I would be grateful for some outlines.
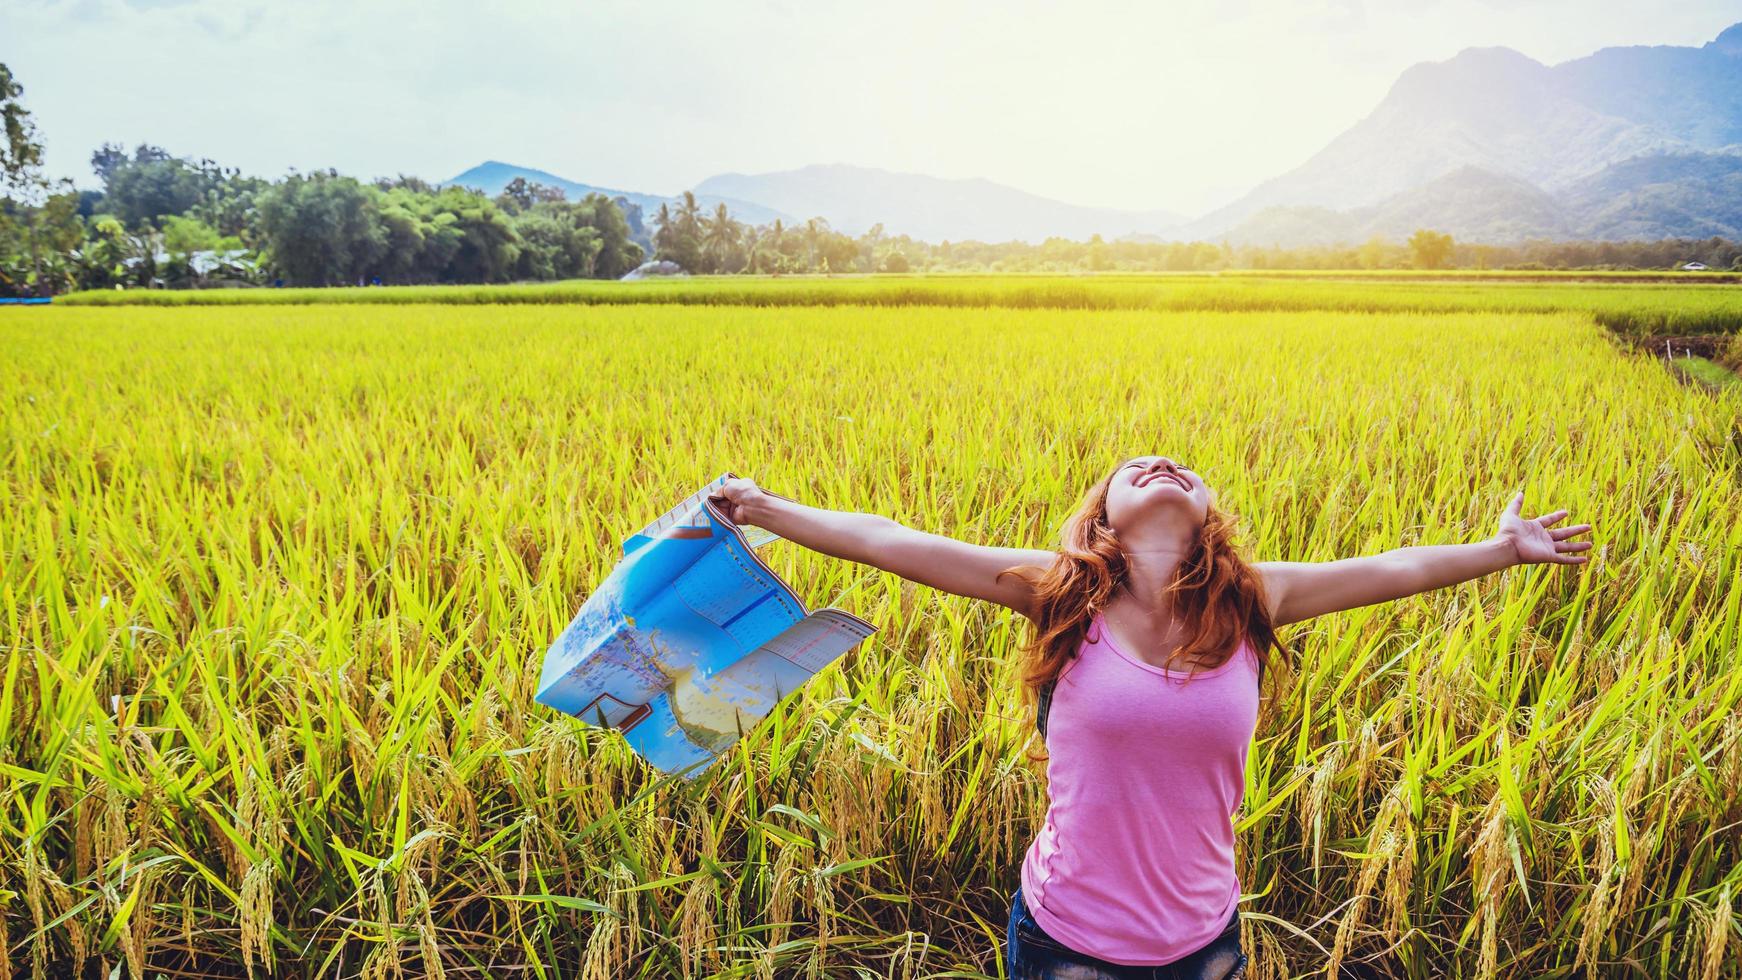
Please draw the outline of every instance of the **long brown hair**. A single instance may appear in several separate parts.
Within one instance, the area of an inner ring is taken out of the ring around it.
[[[1013,574],[1030,582],[1034,592],[1032,630],[1025,645],[1022,677],[1026,704],[1037,705],[1039,688],[1058,676],[1086,638],[1092,618],[1105,607],[1128,577],[1127,558],[1108,519],[1106,501],[1117,467],[1089,489],[1063,527],[1061,547],[1049,566],[1025,565],[1005,569],[998,575]],[[1243,642],[1250,642],[1259,660],[1261,680],[1270,664],[1272,647],[1280,649],[1260,574],[1240,555],[1235,542],[1237,517],[1216,508],[1212,500],[1202,529],[1163,594],[1170,596],[1173,613],[1181,623],[1186,642],[1168,658],[1170,667],[1176,658],[1205,671],[1226,662]]]

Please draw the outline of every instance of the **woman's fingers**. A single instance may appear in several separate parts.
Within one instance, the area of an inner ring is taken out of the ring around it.
[[[1590,524],[1582,524],[1562,528],[1558,528],[1550,531],[1550,537],[1558,541],[1592,530]]]
[[[1545,528],[1565,518],[1570,512],[1564,509],[1559,509],[1550,514],[1541,515],[1534,520]]]
[[[1588,550],[1592,547],[1592,541],[1557,541],[1555,547],[1556,551],[1562,553],[1567,553]]]
[[[737,494],[733,493],[729,487],[722,488],[722,492],[710,496],[710,501],[714,503],[731,523],[740,523],[735,498]]]

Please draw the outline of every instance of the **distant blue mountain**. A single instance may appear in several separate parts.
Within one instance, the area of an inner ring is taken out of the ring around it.
[[[1185,219],[1177,213],[1080,206],[1043,197],[984,179],[949,179],[859,166],[813,165],[790,171],[749,175],[732,173],[714,176],[697,185],[699,191],[759,201],[802,218],[824,216],[836,230],[857,235],[880,223],[886,232],[932,242],[974,240],[989,242],[1021,240],[1037,243],[1054,236],[1082,240],[1097,234],[1109,238],[1165,232]]]
[[[909,235],[922,240],[1040,241],[1053,235],[1082,240],[1099,233],[1109,238],[1162,231],[1184,220],[1176,213],[1075,206],[982,179],[954,180],[847,165],[815,165],[792,171],[754,175],[721,174],[697,184],[696,197],[706,211],[723,201],[736,219],[762,225],[778,218],[792,225],[819,216],[837,230],[856,236],[879,224],[891,235]],[[572,199],[596,192],[638,203],[647,222],[662,203],[675,203],[675,198],[602,188],[576,182],[542,171],[490,160],[445,182],[498,193],[516,177],[563,189]]]
[[[778,217],[795,224],[819,215],[840,231],[856,235],[880,223],[886,233],[939,241],[1109,237],[1265,245],[1357,244],[1375,235],[1400,241],[1418,227],[1447,231],[1462,241],[1514,243],[1534,238],[1608,240],[1742,235],[1742,22],[1700,47],[1642,46],[1608,48],[1551,67],[1502,47],[1468,48],[1446,61],[1414,65],[1402,73],[1373,112],[1297,167],[1262,183],[1238,200],[1190,221],[1170,213],[1082,207],[1040,197],[985,180],[953,180],[846,165],[812,166],[778,173],[717,175],[697,184],[698,199],[709,209],[722,200],[738,219],[761,224]],[[497,192],[516,176],[563,188],[573,196],[595,191],[637,202],[648,217],[670,198],[590,187],[534,170],[490,161],[450,181]]]
[[[492,196],[497,195],[517,177],[523,177],[529,182],[562,189],[570,200],[579,200],[592,192],[614,198],[621,197],[639,206],[643,213],[643,220],[650,223],[661,204],[677,205],[679,198],[606,188],[581,183],[544,171],[497,161],[485,161],[442,183],[474,188]],[[789,222],[793,220],[791,216],[757,203],[717,195],[697,194],[697,199],[704,209],[711,212],[718,203],[725,203],[735,219],[755,224],[763,224],[779,219]]]
[[[1608,48],[1551,67],[1504,47],[1466,48],[1447,61],[1417,64],[1404,71],[1374,111],[1298,166],[1257,186],[1247,195],[1177,229],[1182,238],[1280,244],[1394,232],[1408,218],[1497,242],[1532,237],[1701,237],[1733,233],[1739,219],[1738,191],[1742,189],[1742,27],[1739,22],[1700,47],[1638,46]]]

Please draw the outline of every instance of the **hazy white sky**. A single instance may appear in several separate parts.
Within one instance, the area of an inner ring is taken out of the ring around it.
[[[499,5],[436,0],[0,0],[0,56],[23,84],[53,172],[92,184],[87,158],[102,141],[148,142],[266,176],[330,166],[363,178],[404,172],[440,181],[491,157],[618,189],[672,194],[720,171],[757,172],[839,161],[951,177],[981,176],[1075,203],[1202,212],[1297,164],[1371,110],[1410,63],[1448,59],[1466,46],[1507,45],[1549,65],[1624,44],[1700,45],[1742,18],[1742,0],[1642,4],[1623,0],[1416,0],[1387,4],[1348,0],[1180,0],[1176,2],[952,3],[947,0],[519,3]]]

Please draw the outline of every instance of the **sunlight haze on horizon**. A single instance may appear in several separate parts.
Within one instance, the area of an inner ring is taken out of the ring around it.
[[[951,178],[983,177],[1068,203],[1200,214],[1301,163],[1377,106],[1398,74],[1415,62],[1447,60],[1466,47],[1507,46],[1550,66],[1612,46],[1668,44],[1699,47],[1742,18],[1742,0],[1645,6],[1615,2],[1302,2],[938,6],[902,1],[876,6],[834,3],[521,5],[479,17],[453,1],[269,4],[238,0],[2,0],[0,55],[24,86],[51,174],[94,186],[87,160],[101,142],[148,143],[266,177],[330,167],[363,178],[405,173],[440,181],[491,158],[614,189],[671,195],[720,172],[755,173],[837,162]]]

